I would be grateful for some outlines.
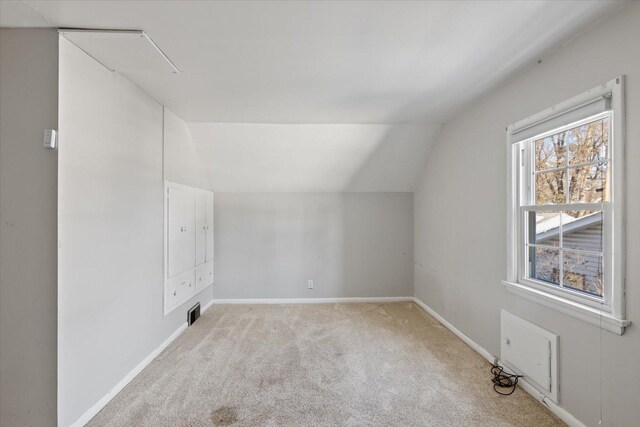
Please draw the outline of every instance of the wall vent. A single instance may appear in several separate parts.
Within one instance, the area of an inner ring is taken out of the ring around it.
[[[200,316],[200,312],[201,308],[200,303],[196,303],[188,312],[188,325],[191,326]]]

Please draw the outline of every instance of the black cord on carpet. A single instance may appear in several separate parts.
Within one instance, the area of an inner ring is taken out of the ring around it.
[[[492,379],[494,391],[499,394],[507,396],[512,394],[515,390],[518,383],[518,379],[524,376],[521,375],[509,374],[504,372],[504,368],[498,365],[492,365],[491,372],[494,376]],[[511,389],[504,392],[499,389]]]

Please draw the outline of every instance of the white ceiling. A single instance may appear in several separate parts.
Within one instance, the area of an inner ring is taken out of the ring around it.
[[[174,73],[178,72],[177,68],[167,59],[147,35],[141,30],[114,31],[108,30],[86,30],[67,29],[59,31],[61,35],[111,71],[117,71],[121,73],[138,72],[153,74],[165,73],[169,72]]]
[[[120,72],[187,122],[214,191],[254,192],[413,191],[443,121],[478,96],[528,64],[534,64],[540,56],[567,41],[622,3],[613,1],[521,1],[314,2],[68,1],[22,1],[0,2],[0,26],[36,26],[144,30],[181,72],[160,71],[120,68]],[[133,56],[133,49],[124,53],[121,59]]]
[[[24,1],[0,2],[0,26],[38,26],[144,30],[181,70],[178,75],[162,72],[125,72],[127,77],[188,122],[295,123],[440,123],[465,104],[526,64],[534,62],[543,53],[567,40],[602,16],[620,5],[617,1],[513,1],[337,2],[209,2],[175,1]]]

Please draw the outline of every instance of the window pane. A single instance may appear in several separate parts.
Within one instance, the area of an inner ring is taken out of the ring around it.
[[[559,240],[560,213],[556,212],[545,212],[540,211],[536,212],[528,212],[528,222],[529,230],[528,243],[559,247]]]
[[[560,133],[546,137],[542,139],[534,141],[535,155],[535,169],[536,171],[554,168],[563,167],[566,165],[565,156],[565,133]]]
[[[537,247],[530,247],[530,272],[531,278],[554,284],[559,284],[559,250]]]
[[[570,202],[599,203],[608,200],[608,178],[607,163],[598,165],[587,166],[569,169],[569,178]]]
[[[602,211],[574,211],[562,213],[563,233],[563,248],[568,249],[574,249],[603,253],[603,218]]]
[[[544,172],[536,174],[535,190],[536,202],[537,205],[550,204],[561,204],[566,203],[565,188],[565,178],[566,170],[556,171]]]
[[[608,155],[609,135],[609,117],[594,121],[566,131],[565,139],[568,147],[568,153],[569,165],[581,164],[601,160],[606,160]]]
[[[583,291],[598,296],[603,296],[603,257],[599,255],[587,254],[579,252],[568,251],[564,251],[563,256],[563,269],[564,273],[563,282],[563,286]]]

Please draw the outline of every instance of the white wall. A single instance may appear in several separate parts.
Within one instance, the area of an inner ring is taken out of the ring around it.
[[[182,308],[163,318],[163,107],[119,74],[109,71],[61,36],[60,40],[59,175],[59,312],[58,371],[59,421],[62,426],[71,424],[103,397],[121,380],[186,321],[186,309],[197,301],[205,304],[212,299],[210,288],[184,304]],[[171,156],[179,144],[187,148],[192,144],[180,129],[184,127],[177,117],[167,114],[170,125],[166,133],[168,143],[164,154]],[[206,184],[206,177],[179,172],[180,165],[193,166],[193,155],[186,155],[167,162],[164,166],[172,179]]]
[[[597,426],[601,417],[605,426],[636,426],[640,417],[640,367],[640,263],[640,202],[640,102],[640,2],[630,2],[624,9],[530,69],[495,90],[448,123],[431,154],[415,197],[415,291],[417,296],[465,334],[495,355],[499,355],[499,312],[503,308],[560,335],[560,405],[589,426]],[[506,276],[506,154],[505,128],[509,124],[622,74],[627,76],[627,281],[627,316],[633,323],[622,337],[606,332],[576,319],[508,293],[499,282]]]
[[[245,194],[217,193],[215,200],[215,257],[216,279],[214,291],[215,298],[294,298],[411,296],[413,292],[413,198],[411,193],[317,193]],[[314,290],[307,290],[308,279],[314,279]]]
[[[185,122],[165,107],[163,119],[164,155],[164,177],[166,180],[204,189],[211,189],[206,173],[191,136],[190,130]]]
[[[57,151],[43,148],[43,133],[46,128],[57,128],[58,108],[58,37],[56,29],[9,29],[1,28],[0,33],[0,376],[0,426],[42,426],[55,425],[56,413],[57,225],[57,176],[58,170]]]

